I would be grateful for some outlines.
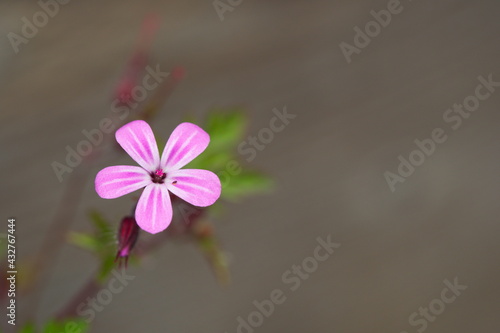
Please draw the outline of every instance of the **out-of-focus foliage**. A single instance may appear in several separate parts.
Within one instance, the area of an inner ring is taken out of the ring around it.
[[[84,320],[80,319],[68,319],[70,320],[58,321],[52,321],[47,324],[42,332],[45,333],[54,333],[69,332],[73,332],[84,333],[88,331],[88,325]]]
[[[100,281],[104,281],[115,265],[116,246],[115,231],[111,226],[111,224],[107,221],[104,218],[99,212],[92,211],[89,216],[94,226],[95,230],[93,234],[89,234],[76,232],[69,233],[69,242],[93,253],[100,258],[101,265],[99,271],[98,278]]]
[[[21,327],[20,333],[34,333],[36,332],[35,325],[32,323],[27,323],[22,329]]]
[[[66,320],[58,321],[52,320],[47,323],[44,327],[41,333],[58,333],[67,332],[84,333],[88,332],[88,324],[84,320],[80,319],[68,319]],[[34,333],[38,332],[34,324],[28,323],[18,332],[23,333]]]
[[[215,236],[213,225],[207,222],[198,223],[191,231],[197,243],[213,270],[218,281],[222,284],[228,284],[230,281],[230,274],[227,259],[225,254],[221,248],[218,241]]]
[[[222,181],[222,198],[234,201],[248,195],[269,191],[273,184],[271,179],[262,173],[254,170],[248,170],[241,161],[241,156],[238,155],[238,147],[244,140],[245,133],[248,123],[245,113],[240,109],[213,109],[208,115],[203,123],[197,122],[190,119],[204,129],[210,136],[210,143],[206,150],[199,156],[186,166],[186,168],[203,169],[209,170],[216,173]]]

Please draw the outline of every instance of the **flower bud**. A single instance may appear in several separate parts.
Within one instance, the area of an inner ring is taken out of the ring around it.
[[[135,245],[137,241],[139,233],[139,228],[133,216],[127,216],[122,219],[119,230],[118,235],[118,250],[115,261],[119,261],[120,267],[122,258],[124,258],[125,262],[125,268],[127,265],[129,256],[131,251]]]

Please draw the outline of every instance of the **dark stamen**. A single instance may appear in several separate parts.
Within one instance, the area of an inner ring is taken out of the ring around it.
[[[163,184],[166,177],[166,173],[164,173],[162,169],[159,169],[154,172],[153,171],[150,175],[153,183],[156,183]]]

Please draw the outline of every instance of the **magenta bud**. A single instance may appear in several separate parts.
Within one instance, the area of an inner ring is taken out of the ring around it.
[[[136,222],[134,217],[128,216],[122,219],[119,230],[118,235],[118,250],[115,261],[119,261],[119,265],[121,266],[122,257],[125,261],[125,268],[127,265],[129,256],[131,251],[134,247],[137,241],[139,233],[139,227]]]
[[[124,78],[120,83],[117,89],[116,94],[117,97],[120,103],[124,104],[130,102],[132,102],[133,97],[132,96],[132,91],[134,87],[134,85],[131,79],[129,78]]]

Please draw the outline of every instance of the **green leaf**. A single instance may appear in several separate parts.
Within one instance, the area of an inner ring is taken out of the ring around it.
[[[49,321],[44,328],[43,333],[56,333],[58,329],[59,325],[54,321]]]
[[[27,323],[20,331],[20,333],[35,333],[35,325],[32,323]]]
[[[71,232],[68,237],[69,242],[82,248],[93,252],[99,256],[104,257],[113,252],[116,248],[112,245],[115,243],[115,233],[114,229],[109,222],[107,222],[101,214],[96,211],[92,211],[89,216],[95,229],[94,234]]]
[[[247,124],[247,120],[244,113],[239,109],[233,109],[229,110],[215,110],[209,114],[206,123],[205,129],[211,137],[211,141],[210,143],[211,149],[216,150],[232,149],[241,141]]]
[[[100,242],[95,236],[84,233],[72,232],[70,232],[68,236],[68,241],[73,244],[87,250],[94,252],[99,252],[100,250]]]
[[[235,151],[243,136],[247,125],[247,120],[245,115],[241,109],[216,109],[210,111],[204,123],[205,124],[199,124],[210,136],[210,144],[203,153],[186,167],[194,168],[194,165],[207,166],[211,166],[209,159],[216,157],[219,161],[221,155],[228,159],[232,158],[231,154]]]
[[[112,254],[107,256],[103,258],[102,259],[100,268],[97,279],[98,277],[99,282],[105,282],[107,278],[112,271],[115,266],[115,256],[116,255]]]
[[[224,170],[227,164],[230,160],[236,160],[234,153],[238,145],[242,140],[247,124],[247,120],[245,114],[239,109],[216,109],[209,112],[204,125],[200,124],[210,136],[210,144],[204,152],[194,160],[186,166],[186,168],[205,169],[217,172]]]
[[[224,199],[235,200],[246,195],[256,194],[269,191],[273,187],[273,183],[270,178],[258,172],[243,170],[239,167],[239,156],[235,155],[237,147],[243,139],[247,125],[247,119],[241,109],[215,109],[210,111],[203,127],[208,133],[211,139],[208,147],[202,154],[186,166],[186,168],[201,169],[209,170],[219,175],[223,183],[222,196]],[[235,162],[238,167],[236,169],[236,175],[234,166]]]
[[[65,332],[84,333],[88,331],[88,325],[83,319],[78,318],[74,319],[68,319],[60,321],[50,320],[52,321],[48,322],[44,328],[43,333],[60,333]]]
[[[93,223],[99,237],[103,242],[108,241],[112,241],[114,236],[114,231],[110,223],[106,221],[102,215],[99,212],[95,211],[91,211],[89,215]]]
[[[95,230],[93,234],[81,233],[73,232],[68,235],[69,242],[82,248],[93,252],[100,260],[100,268],[97,275],[97,279],[101,282],[104,282],[111,272],[115,265],[116,248],[115,243],[115,232],[110,223],[97,211],[92,211],[89,216],[94,226]]]
[[[230,281],[230,274],[227,261],[226,256],[220,247],[218,242],[213,232],[213,226],[209,223],[205,223],[192,230],[193,233],[197,240],[198,246],[205,256],[210,266],[214,272],[218,281],[223,284],[228,284]]]
[[[222,188],[222,195],[225,199],[234,200],[246,195],[255,194],[263,192],[269,192],[273,187],[273,181],[267,176],[255,171],[247,171],[243,170],[240,174],[232,176],[227,178],[226,182]]]
[[[229,161],[233,159],[233,155],[230,153],[225,151],[221,152],[210,153],[210,151],[206,153],[205,152],[199,156],[189,164],[186,168],[211,170],[211,171],[216,173],[225,169]]]

